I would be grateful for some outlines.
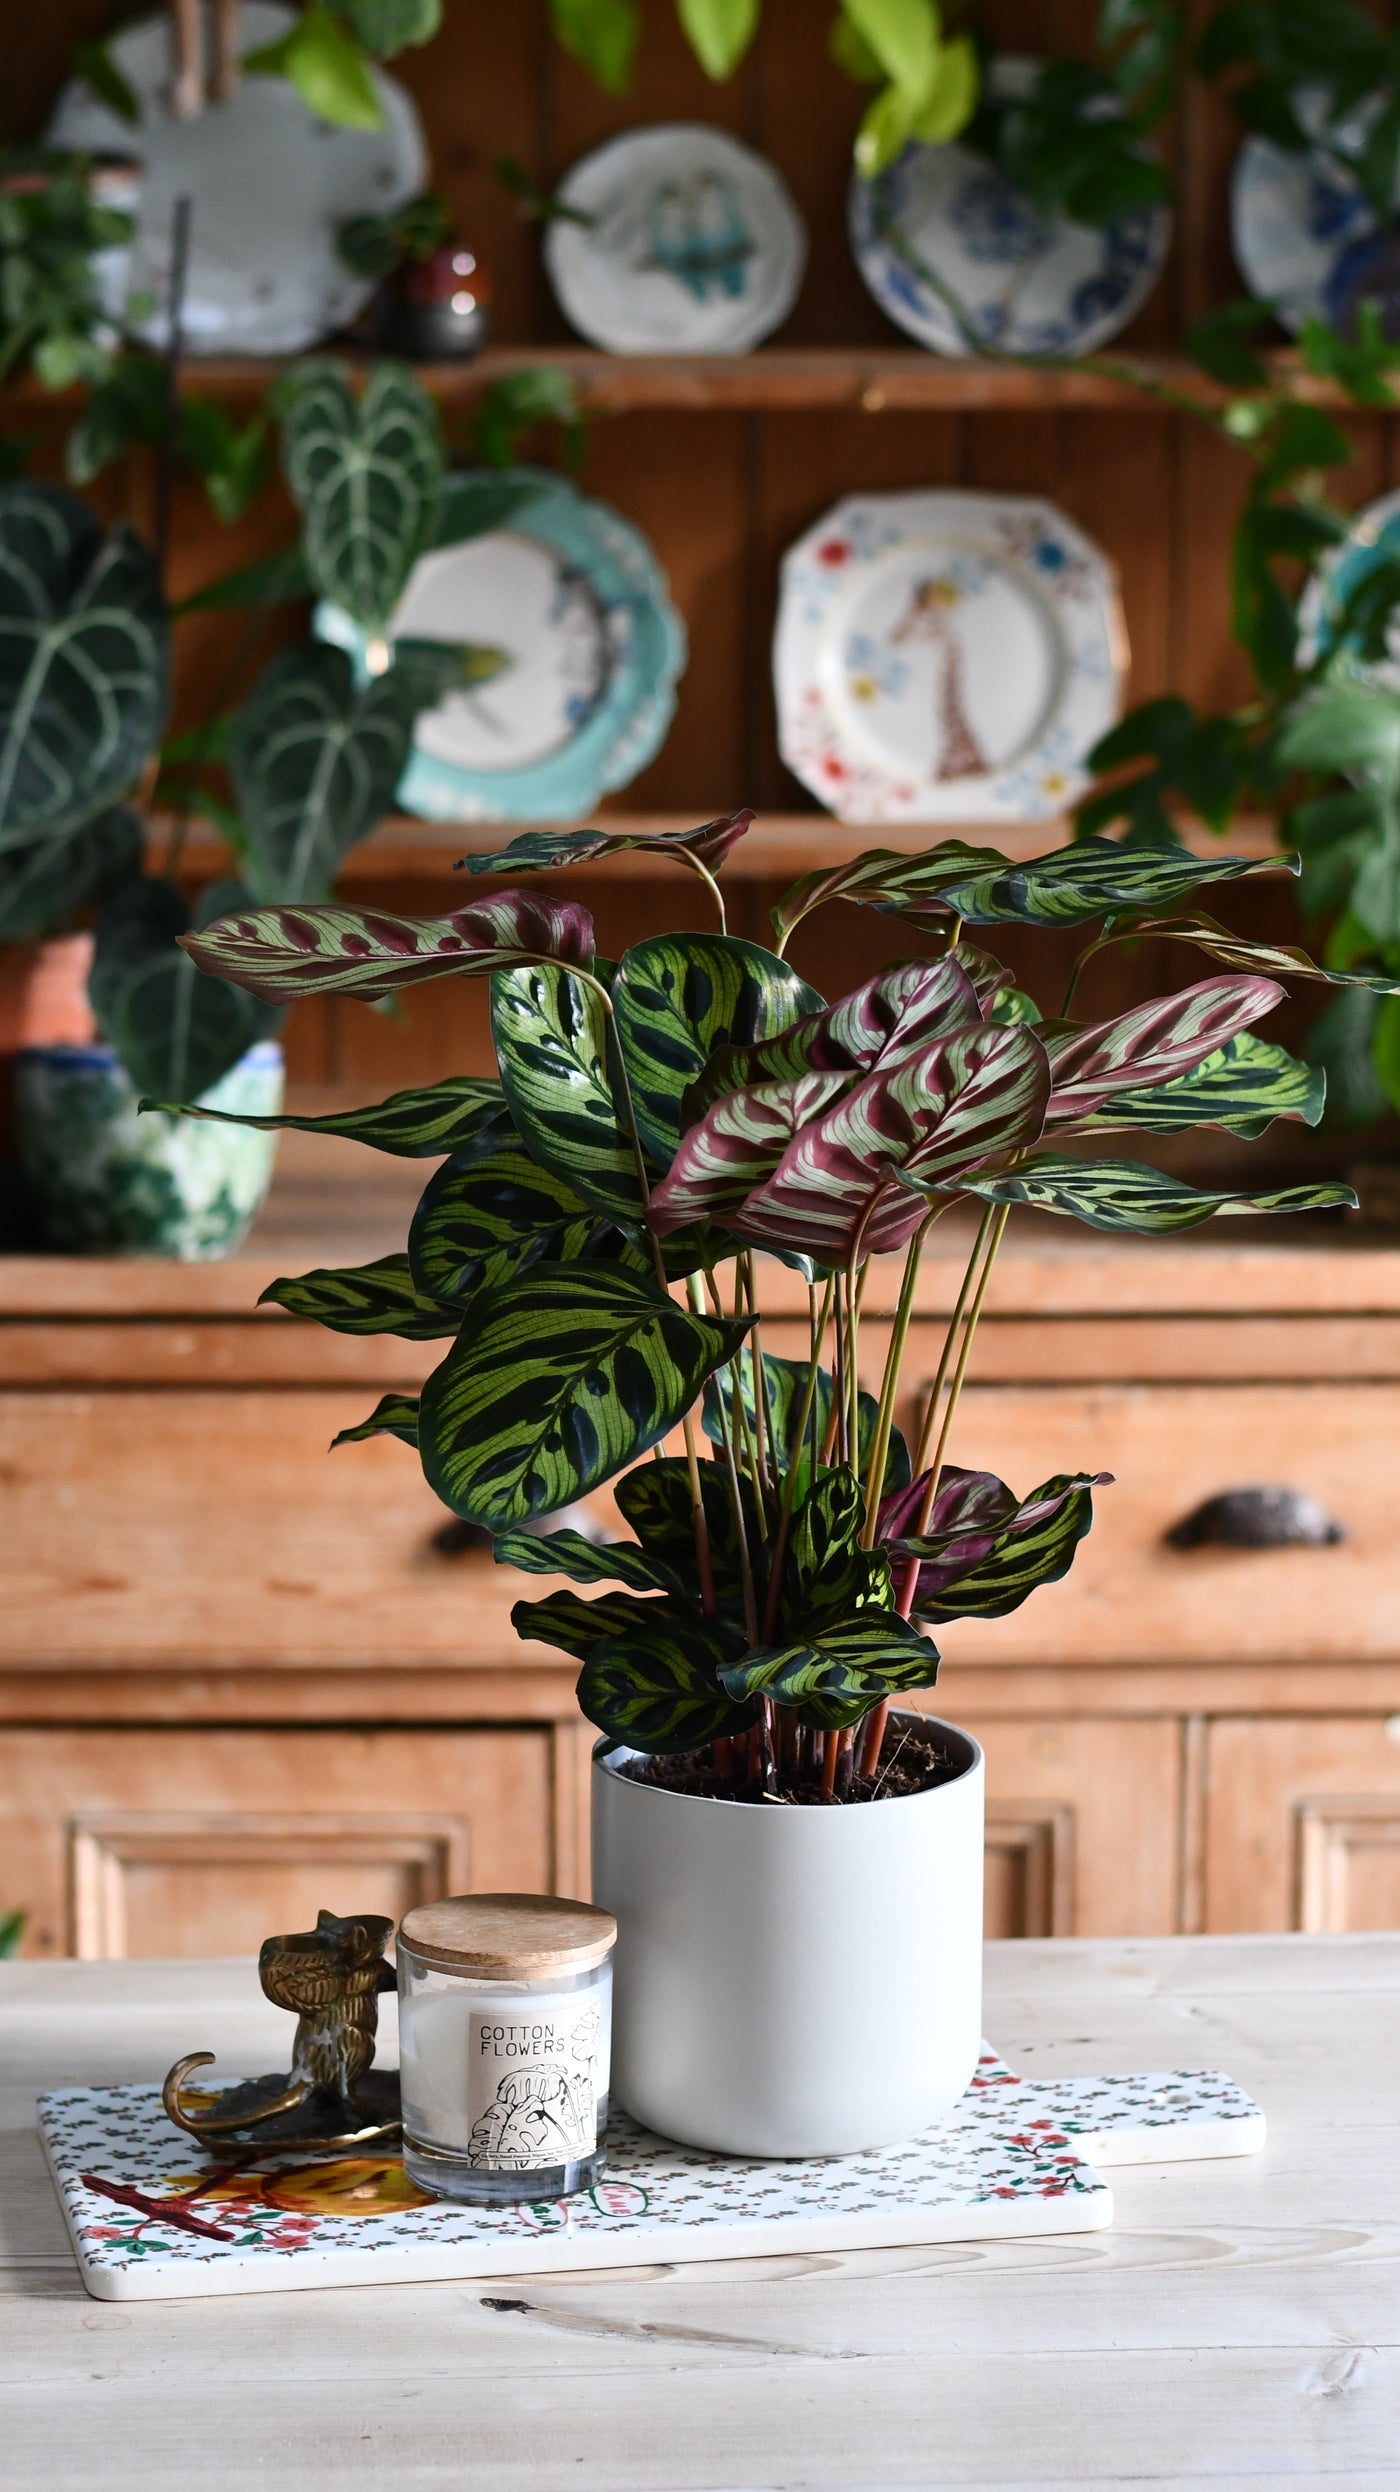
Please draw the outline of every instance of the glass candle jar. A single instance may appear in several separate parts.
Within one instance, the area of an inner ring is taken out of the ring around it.
[[[554,1897],[507,1894],[454,1898],[410,1910],[397,1935],[404,2166],[414,2182],[443,2196],[482,2204],[553,2198],[591,2187],[602,2169],[601,2141],[607,2120],[614,1916],[591,1905]]]

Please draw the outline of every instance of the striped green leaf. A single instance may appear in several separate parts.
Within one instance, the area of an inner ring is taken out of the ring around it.
[[[1067,1216],[1108,1234],[1169,1235],[1198,1225],[1211,1217],[1268,1212],[1312,1212],[1355,1207],[1357,1198],[1349,1187],[1329,1182],[1256,1192],[1200,1191],[1148,1165],[1127,1161],[1094,1162],[1063,1154],[1047,1153],[1036,1156],[1006,1175],[963,1178],[960,1189],[990,1202],[1022,1205]]]
[[[1380,995],[1400,995],[1400,978],[1389,972],[1328,969],[1315,961],[1301,947],[1242,938],[1203,914],[1177,924],[1153,922],[1146,928],[1153,936],[1186,942],[1230,967],[1289,980],[1297,978],[1343,988],[1361,989]]]
[[[548,1644],[584,1661],[598,1645],[613,1637],[643,1637],[666,1608],[666,1603],[612,1590],[589,1601],[570,1591],[556,1591],[542,1600],[516,1602],[511,1611],[511,1622],[520,1639]]]
[[[691,1588],[673,1568],[632,1542],[595,1543],[576,1530],[566,1529],[548,1533],[513,1530],[495,1535],[494,1560],[536,1575],[562,1574],[575,1582],[587,1584],[617,1583],[636,1593],[665,1592],[687,1597]]]
[[[691,1616],[650,1620],[645,1631],[599,1642],[586,1659],[576,1687],[580,1709],[603,1732],[647,1754],[683,1753],[746,1730],[758,1714],[755,1701],[731,1696],[719,1674],[733,1656],[737,1639],[719,1623]]]
[[[693,830],[655,833],[618,832],[605,827],[574,830],[533,829],[519,834],[502,849],[468,855],[458,861],[459,866],[477,875],[546,871],[629,850],[641,850],[662,855],[689,854],[715,872],[733,847],[747,831],[754,817],[748,810],[704,824]]]
[[[361,1267],[315,1270],[297,1278],[282,1278],[269,1285],[257,1302],[276,1304],[295,1316],[314,1321],[333,1331],[354,1335],[389,1334],[412,1340],[430,1340],[455,1334],[461,1313],[417,1289],[406,1254],[393,1254]]]
[[[417,559],[433,540],[445,464],[434,404],[404,367],[387,362],[373,366],[363,395],[356,399],[340,366],[320,361],[301,368],[282,422],[282,453],[285,478],[302,517],[304,555],[318,593],[343,609],[366,633],[384,633]]]
[[[748,1046],[772,1037],[804,1015],[820,1009],[823,999],[775,955],[741,939],[690,934],[656,937],[631,949],[623,958],[612,990],[616,1027],[643,1144],[662,1170],[668,1169],[680,1139],[682,1098],[718,1047]]]
[[[806,1725],[824,1729],[844,1728],[861,1718],[871,1705],[904,1691],[935,1684],[939,1663],[938,1648],[889,1610],[867,1612],[825,1626],[816,1634],[783,1646],[762,1648],[746,1653],[723,1669],[723,1685],[736,1700],[763,1695],[794,1710]]]
[[[847,1620],[874,1607],[887,1614],[893,1606],[889,1561],[882,1551],[866,1552],[857,1545],[865,1509],[860,1483],[849,1466],[838,1466],[821,1473],[794,1513],[784,1569],[784,1617],[807,1630],[827,1619]]]
[[[669,1566],[685,1587],[690,1602],[699,1601],[700,1587],[693,1526],[689,1466],[683,1458],[666,1458],[637,1466],[617,1482],[616,1504],[648,1556]],[[713,1579],[719,1608],[724,1615],[743,1618],[743,1595],[740,1550],[730,1482],[725,1468],[718,1461],[700,1463],[699,1474]],[[752,1553],[760,1549],[765,1531],[748,1478],[741,1473],[739,1486],[747,1548]]]
[[[935,898],[945,886],[980,870],[993,873],[1005,869],[1004,852],[950,840],[914,856],[902,851],[879,849],[865,851],[834,869],[818,869],[800,878],[785,892],[771,915],[781,950],[797,925],[817,907],[835,899],[876,907],[896,905],[918,897]]]
[[[1266,873],[1301,871],[1297,857],[1197,857],[1184,851],[1124,847],[1111,840],[1091,838],[1020,864],[1009,864],[1004,857],[944,883],[935,896],[915,891],[876,902],[884,911],[918,921],[955,915],[970,925],[1014,923],[1059,927],[1173,906],[1200,886]]]
[[[533,1265],[616,1261],[624,1252],[624,1239],[563,1181],[530,1157],[513,1137],[492,1147],[467,1146],[452,1155],[432,1177],[418,1205],[410,1228],[408,1258],[418,1289],[441,1299],[465,1300],[484,1290],[494,1290]]]
[[[764,1351],[762,1355],[767,1419],[778,1448],[778,1468],[783,1476],[795,1462],[799,1470],[798,1494],[804,1494],[813,1443],[819,1450],[825,1440],[835,1388],[829,1370],[819,1368],[812,1409],[802,1447],[793,1441],[806,1390],[809,1361],[786,1359]],[[728,1372],[711,1378],[705,1387],[701,1422],[710,1441],[721,1443],[720,1396],[728,1417],[733,1379]],[[862,1481],[866,1477],[873,1448],[879,1401],[865,1390],[859,1392],[857,1466]],[[903,1433],[895,1426],[891,1431],[882,1495],[904,1486],[910,1480],[910,1457]],[[752,1434],[755,1428],[753,1361],[748,1355],[740,1362],[742,1406]]]
[[[247,878],[259,897],[282,902],[320,901],[328,897],[342,858],[389,809],[411,748],[415,705],[404,679],[393,669],[357,687],[348,654],[322,642],[286,649],[265,668],[234,720],[229,749],[229,767],[248,843]]]
[[[514,1130],[499,1082],[471,1076],[453,1074],[430,1086],[397,1092],[378,1104],[314,1117],[283,1114],[262,1117],[240,1116],[196,1106],[179,1111],[196,1119],[248,1126],[264,1131],[291,1130],[348,1138],[388,1154],[410,1158],[435,1156],[451,1152],[476,1130],[482,1113],[495,1116],[496,1130],[504,1137]],[[142,1099],[143,1110],[167,1103]]]
[[[1110,1473],[1055,1475],[1020,1502],[999,1482],[990,1483],[1003,1494],[995,1502],[995,1514],[979,1515],[974,1509],[979,1500],[969,1500],[969,1515],[958,1527],[893,1543],[896,1579],[902,1580],[901,1559],[917,1561],[919,1570],[913,1605],[916,1616],[935,1624],[962,1617],[1000,1618],[1015,1610],[1036,1588],[1065,1576],[1093,1520],[1092,1489],[1111,1482]],[[974,1486],[988,1476],[963,1474]]]
[[[639,1226],[646,1216],[633,1147],[616,1099],[609,1061],[608,1012],[599,992],[551,960],[504,971],[493,978],[491,992],[492,1031],[503,1085],[521,1135],[531,1154],[595,1210],[616,1221]]]
[[[573,905],[507,891],[444,916],[409,918],[341,903],[244,909],[217,919],[200,934],[184,938],[184,948],[200,967],[270,1002],[283,1003],[318,994],[343,993],[378,1001],[403,987],[451,973],[484,975],[531,960],[561,959],[587,968],[593,957],[593,926],[587,912]]]
[[[1258,1139],[1275,1119],[1288,1117],[1316,1127],[1323,1113],[1326,1094],[1325,1070],[1305,1064],[1280,1047],[1244,1031],[1213,1052],[1192,1071],[1157,1086],[1121,1090],[1097,1112],[1082,1120],[1081,1130],[1093,1131],[1127,1127],[1166,1134],[1215,1126],[1244,1139]]]
[[[613,1267],[539,1265],[473,1303],[452,1351],[423,1388],[419,1440],[428,1482],[459,1517],[496,1530],[560,1509],[607,1479],[659,1441],[689,1408],[712,1369],[739,1349],[749,1323],[700,1317],[681,1311],[653,1282]]]
[[[960,954],[946,953],[935,961],[901,963],[873,978],[834,1004],[792,1023],[775,1038],[751,1047],[724,1047],[714,1054],[683,1100],[683,1124],[692,1125],[720,1097],[761,1084],[798,1079],[809,1073],[843,1072],[852,1078],[915,1054],[932,1041],[984,1018],[976,986]]]
[[[1283,988],[1272,980],[1254,977],[1225,977],[1204,981],[1173,996],[1155,998],[1107,1022],[1087,1026],[1055,1023],[1040,1024],[1039,1033],[1051,1061],[1052,1087],[1045,1121],[1047,1130],[1091,1118],[1117,1091],[1166,1080],[1201,1063],[1207,1055],[1285,1000]]]
[[[419,1399],[392,1392],[383,1396],[369,1417],[357,1426],[340,1431],[332,1441],[332,1450],[343,1444],[361,1442],[383,1434],[393,1435],[416,1449],[418,1445]]]

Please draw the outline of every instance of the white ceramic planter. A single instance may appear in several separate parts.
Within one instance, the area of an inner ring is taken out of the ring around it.
[[[840,2155],[903,2140],[950,2110],[974,2075],[981,2035],[983,1752],[966,1732],[937,1723],[966,1766],[956,1779],[920,1795],[845,1807],[746,1805],[682,1795],[634,1781],[616,1769],[632,1752],[595,1753],[593,1776],[593,1893],[619,1921],[614,1968],[613,2079],[615,2095],[638,2120],[672,2138],[716,2151],[762,2156]]]

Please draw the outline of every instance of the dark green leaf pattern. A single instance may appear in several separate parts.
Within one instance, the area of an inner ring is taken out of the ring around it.
[[[598,1643],[586,1659],[576,1688],[581,1711],[604,1732],[647,1754],[683,1753],[746,1730],[758,1712],[754,1701],[734,1698],[720,1679],[721,1666],[732,1658],[735,1639],[716,1622],[662,1616],[648,1622],[645,1634],[625,1635]]]
[[[629,950],[620,965],[612,993],[617,1035],[626,1067],[643,1144],[662,1169],[668,1168],[680,1137],[682,1097],[716,1048],[727,1045],[748,1046],[774,1036],[794,1020],[821,1008],[822,998],[772,953],[738,938],[693,935],[656,937]]]
[[[419,1202],[410,1229],[409,1258],[417,1287],[440,1298],[467,1299],[482,1290],[494,1290],[532,1265],[543,1263],[583,1265],[598,1259],[615,1262],[624,1254],[624,1242],[615,1228],[584,1203],[565,1182],[537,1163],[512,1137],[484,1150],[470,1144],[452,1155],[434,1175]],[[489,1144],[495,1137],[488,1125],[484,1135]]]
[[[888,913],[914,918],[955,915],[970,924],[1017,923],[1056,927],[1171,906],[1202,885],[1284,870],[1298,873],[1298,858],[1197,857],[1184,851],[1121,846],[1112,840],[1091,838],[1020,864],[1008,864],[1003,856],[961,878],[945,881],[934,899],[925,903],[918,894],[877,903]]]
[[[205,1121],[220,1121],[270,1131],[287,1129],[347,1138],[396,1157],[428,1157],[451,1152],[477,1130],[484,1113],[491,1121],[492,1140],[508,1138],[514,1129],[499,1083],[474,1076],[450,1075],[434,1085],[398,1092],[376,1105],[312,1117],[285,1114],[263,1117],[241,1117],[194,1106],[182,1111]],[[142,1107],[161,1106],[163,1102],[142,1100]]]
[[[357,401],[341,368],[327,362],[304,367],[282,422],[283,465],[288,485],[302,515],[304,554],[318,593],[339,606],[367,633],[384,634],[418,555],[431,543],[436,529],[444,458],[434,406],[407,370],[387,362],[374,366],[362,397]]]
[[[521,1135],[531,1153],[596,1210],[615,1220],[639,1225],[645,1214],[633,1149],[617,1105],[609,1068],[608,1012],[600,993],[552,961],[497,973],[491,988],[492,1029],[503,1085]]]
[[[412,1340],[440,1339],[456,1333],[461,1313],[423,1294],[416,1288],[406,1254],[393,1254],[361,1267],[315,1270],[300,1277],[278,1279],[263,1292],[258,1302],[277,1304],[290,1313],[344,1334],[389,1334]]]
[[[392,669],[357,688],[347,653],[319,642],[284,651],[264,670],[234,720],[228,762],[249,845],[249,879],[260,898],[287,903],[327,898],[342,858],[390,808],[411,747],[415,708],[405,681]]]
[[[140,878],[117,890],[99,921],[88,994],[101,1027],[138,1094],[154,1094],[176,1107],[199,1097],[279,1022],[276,1010],[201,972],[183,948],[188,920],[182,895],[164,879]],[[200,910],[226,908],[242,896],[237,885],[215,884],[201,894]]]
[[[1094,1162],[1064,1154],[1038,1154],[1007,1175],[962,1179],[961,1188],[991,1202],[1019,1204],[1068,1216],[1109,1234],[1167,1235],[1196,1226],[1212,1216],[1268,1212],[1315,1212],[1355,1207],[1356,1197],[1348,1185],[1321,1183],[1254,1192],[1198,1190],[1152,1167],[1130,1161]]]
[[[142,824],[130,806],[115,806],[75,831],[42,836],[29,845],[0,852],[0,942],[14,942],[59,931],[70,917],[103,900],[122,883],[140,874],[144,852]]]
[[[1257,1139],[1276,1118],[1298,1119],[1313,1127],[1320,1121],[1326,1099],[1326,1077],[1321,1067],[1305,1064],[1277,1045],[1243,1031],[1203,1060],[1194,1070],[1159,1085],[1122,1090],[1080,1126],[1086,1132],[1124,1127],[1169,1134],[1213,1125],[1244,1139]]]
[[[1093,1524],[1092,1489],[1110,1482],[1111,1474],[1058,1475],[1046,1481],[1018,1505],[1009,1495],[1010,1515],[992,1518],[987,1528],[954,1530],[926,1540],[904,1539],[893,1544],[900,1556],[920,1559],[919,1581],[914,1600],[915,1615],[934,1624],[964,1617],[998,1618],[1010,1614],[1038,1587],[1060,1579],[1068,1572],[1079,1544]],[[897,1556],[894,1569],[901,1580],[904,1573]]]
[[[382,1397],[368,1418],[356,1426],[340,1431],[332,1441],[332,1450],[343,1444],[366,1441],[381,1434],[390,1434],[416,1449],[418,1444],[419,1400],[396,1392]]]
[[[665,1603],[614,1590],[587,1601],[574,1592],[560,1590],[542,1600],[517,1602],[511,1610],[511,1623],[522,1640],[543,1642],[582,1660],[609,1638],[642,1639],[650,1633],[655,1622],[666,1610]]]
[[[794,1709],[805,1723],[825,1730],[845,1727],[860,1719],[872,1704],[909,1689],[930,1686],[936,1681],[939,1659],[937,1648],[891,1611],[866,1611],[857,1617],[832,1623],[818,1633],[780,1647],[763,1648],[747,1653],[723,1669],[723,1685],[735,1699],[765,1694],[775,1703]]]
[[[527,1573],[539,1575],[561,1574],[576,1582],[588,1584],[619,1583],[635,1593],[664,1592],[686,1597],[691,1588],[676,1570],[632,1542],[596,1543],[572,1528],[547,1533],[513,1530],[496,1535],[494,1545],[495,1562],[510,1564]]]

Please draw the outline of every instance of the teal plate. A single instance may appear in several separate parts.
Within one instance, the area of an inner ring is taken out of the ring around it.
[[[646,538],[617,512],[546,471],[518,468],[509,477],[536,489],[513,525],[432,550],[415,566],[390,635],[483,645],[502,654],[500,671],[452,695],[418,720],[414,752],[397,792],[408,813],[438,821],[575,819],[634,778],[659,749],[675,709],[675,687],[686,658],[685,628],[670,602],[666,578]],[[369,673],[369,639],[341,609],[322,604],[314,621],[319,636],[349,650],[361,675]]]

